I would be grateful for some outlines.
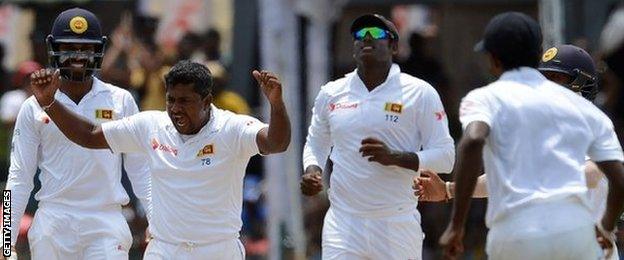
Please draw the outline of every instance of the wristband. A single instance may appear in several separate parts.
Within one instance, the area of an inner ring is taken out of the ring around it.
[[[45,106],[41,106],[43,110],[43,111],[47,112],[56,101],[56,99],[52,99],[54,100],[49,104]]]
[[[446,181],[445,184],[445,194],[446,192],[445,197],[446,201],[447,201],[453,197],[451,197],[450,188],[450,182]]]

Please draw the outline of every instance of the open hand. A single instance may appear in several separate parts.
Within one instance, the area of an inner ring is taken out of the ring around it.
[[[420,176],[414,178],[414,185],[413,183],[414,194],[419,197],[419,201],[426,201],[433,202],[442,201],[446,199],[446,189],[444,181],[438,176],[438,174],[430,170],[425,169],[420,171]]]
[[[261,90],[268,99],[271,104],[278,104],[283,102],[282,95],[282,86],[281,82],[278,77],[274,74],[268,71],[263,70],[261,71],[255,70],[251,73],[260,86]]]

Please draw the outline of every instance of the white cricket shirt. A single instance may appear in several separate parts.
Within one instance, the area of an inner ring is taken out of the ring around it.
[[[129,198],[121,183],[122,169],[122,158],[107,149],[94,150],[81,147],[67,139],[41,108],[35,98],[31,96],[23,104],[18,115],[12,141],[11,164],[6,188],[12,191],[12,244],[16,241],[19,228],[19,224],[34,185],[33,180],[38,167],[40,171],[41,190],[34,196],[42,204],[61,204],[75,208],[97,210],[116,205],[128,204]],[[122,118],[137,113],[138,109],[129,92],[94,78],[92,89],[76,104],[66,95],[58,90],[55,95],[56,102],[62,103],[66,108],[97,124]],[[125,156],[124,166],[132,183],[135,192],[145,207],[149,206],[149,168],[144,156],[137,154]]]
[[[243,181],[245,170],[250,157],[259,153],[256,138],[257,133],[267,125],[249,116],[239,115],[211,106],[211,119],[200,131],[185,142],[175,128],[166,112],[160,111],[152,111],[142,112],[123,120],[102,124],[102,130],[111,149],[116,152],[140,152],[148,154],[152,171],[152,220],[150,224],[150,231],[156,238],[172,243],[211,243],[223,240],[237,238],[242,224],[241,218]]]
[[[489,226],[498,220],[503,218],[516,208],[530,204],[576,197],[588,207],[586,194],[587,190],[585,176],[583,172],[586,154],[594,161],[623,160],[622,150],[613,129],[613,125],[608,117],[586,99],[562,86],[548,80],[534,68],[523,67],[505,73],[496,81],[484,87],[473,90],[462,101],[460,107],[460,120],[464,128],[471,122],[480,121],[489,125],[490,131],[483,153],[486,172],[489,200],[486,221]]]
[[[417,199],[413,194],[412,179],[418,172],[395,166],[384,166],[376,162],[370,162],[359,153],[362,140],[368,137],[377,138],[384,142],[390,149],[416,153],[419,157],[421,169],[431,169],[438,172],[447,173],[451,171],[454,163],[454,143],[449,134],[447,118],[438,94],[433,87],[424,81],[400,72],[399,65],[393,64],[385,81],[370,92],[355,71],[336,81],[330,82],[321,88],[313,108],[313,113],[303,154],[304,169],[311,165],[324,166],[331,147],[331,158],[334,163],[330,181],[329,197],[332,207],[355,214],[368,215],[392,215],[403,211],[414,210],[417,204]]]

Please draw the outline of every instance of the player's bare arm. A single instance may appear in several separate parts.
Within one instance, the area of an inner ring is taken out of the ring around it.
[[[444,201],[455,197],[454,188],[455,190],[455,182],[446,182],[442,180],[436,172],[429,170],[421,170],[420,176],[414,178],[414,185],[413,183],[414,194],[419,197],[419,201],[435,202]],[[486,176],[483,174],[478,177],[475,189],[472,195],[472,198],[484,198],[488,197]]]
[[[454,194],[455,182],[446,182],[441,179],[436,172],[429,170],[421,170],[421,175],[414,178],[414,185],[413,183],[414,194],[419,197],[419,201],[437,202],[455,198],[455,192]],[[584,170],[587,182],[587,187],[590,189],[596,188],[600,180],[604,175],[594,162],[588,160],[585,164],[585,170]],[[475,188],[472,198],[484,198],[488,197],[487,184],[487,180],[485,174],[479,176]]]
[[[270,72],[266,71],[259,71],[255,70],[251,73],[258,83],[263,93],[267,98],[270,104],[271,109],[270,116],[269,127],[261,130],[258,134],[256,139],[259,149],[262,154],[267,154],[283,152],[287,149],[290,143],[291,133],[290,123],[286,108],[282,96],[282,86],[280,81],[277,76]]]
[[[471,197],[476,185],[478,176],[480,175],[483,168],[483,159],[482,153],[485,141],[489,133],[489,126],[485,123],[480,121],[476,121],[468,124],[458,145],[457,158],[455,176],[456,183],[455,190],[456,198],[453,205],[453,210],[451,214],[451,221],[440,239],[440,244],[444,249],[445,258],[453,259],[459,256],[463,251],[463,239],[466,221],[470,205]]]
[[[61,79],[59,70],[54,71],[50,69],[42,69],[31,74],[31,88],[36,99],[39,104],[65,136],[72,141],[81,146],[94,149],[104,149],[109,148],[101,128],[82,118],[64,107],[63,105],[56,101],[54,96],[57,89],[59,88]]]
[[[362,140],[360,149],[359,150],[363,157],[368,157],[368,161],[379,163],[386,166],[392,165],[416,171],[418,171],[419,165],[419,160],[416,153],[392,150],[382,141],[372,137],[369,137]]]
[[[607,200],[607,207],[599,228],[603,231],[611,232],[614,231],[616,221],[624,209],[624,167],[621,161],[606,161],[602,162],[596,162],[597,165],[607,178],[609,182],[609,188]]]

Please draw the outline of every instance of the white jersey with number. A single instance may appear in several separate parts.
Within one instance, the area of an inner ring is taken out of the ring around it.
[[[385,81],[370,92],[366,87],[358,75],[357,70],[336,81],[331,82],[322,87],[316,99],[303,155],[304,169],[311,165],[324,166],[331,147],[331,159],[334,163],[330,181],[329,197],[333,207],[350,213],[366,215],[392,215],[415,209],[417,202],[412,190],[412,179],[418,172],[395,166],[384,166],[376,162],[370,162],[359,153],[362,139],[372,137],[381,140],[392,150],[417,153],[421,169],[431,169],[438,172],[447,173],[451,171],[454,161],[454,143],[449,134],[447,118],[438,94],[433,87],[424,81],[400,72],[399,65],[393,64]]]
[[[621,147],[608,117],[590,102],[566,88],[548,80],[535,69],[524,67],[506,72],[494,83],[472,91],[462,100],[460,108],[460,120],[464,128],[469,124],[476,121],[484,122],[491,128],[483,151],[489,197],[486,219],[489,225],[504,217],[516,208],[530,204],[577,197],[589,209],[586,196],[587,188],[583,167],[586,153],[593,161],[624,160]]]
[[[241,220],[243,179],[246,167],[251,156],[259,153],[256,138],[257,133],[267,125],[254,118],[225,111],[212,106],[210,120],[199,132],[185,141],[175,128],[166,112],[158,111],[146,111],[125,119],[101,125],[103,132],[109,145],[114,152],[140,152],[148,154],[152,171],[152,182],[153,214],[149,229],[155,238],[171,243],[210,243],[237,238],[242,224]]]
[[[12,143],[11,164],[6,188],[12,191],[12,244],[16,241],[21,218],[27,205],[30,194],[34,186],[33,179],[38,167],[41,171],[39,177],[42,189],[34,196],[41,204],[60,204],[70,208],[98,210],[128,203],[129,198],[121,183],[122,169],[122,157],[106,149],[97,150],[84,148],[68,140],[41,108],[33,96],[23,103],[17,118]],[[129,116],[138,112],[137,106],[129,92],[94,78],[92,88],[77,104],[66,95],[58,90],[55,95],[56,102],[62,103],[66,108],[96,124],[114,120]],[[145,207],[149,207],[149,168],[144,156],[137,154],[125,155],[124,165],[136,193]]]

